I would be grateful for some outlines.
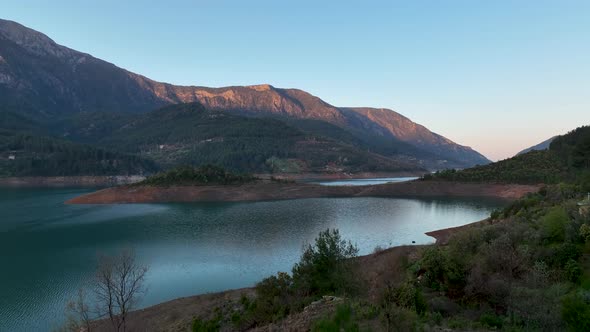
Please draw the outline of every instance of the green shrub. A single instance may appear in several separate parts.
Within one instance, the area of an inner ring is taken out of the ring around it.
[[[421,331],[421,325],[418,316],[415,311],[406,308],[402,308],[394,304],[390,304],[384,306],[382,310],[382,321],[385,326],[387,331]]]
[[[469,321],[466,319],[462,317],[454,317],[448,320],[448,326],[452,329],[464,330],[469,326],[471,325]]]
[[[576,294],[565,297],[562,303],[562,316],[568,327],[572,331],[590,331],[590,306],[586,300],[580,295]]]
[[[560,313],[561,299],[568,290],[568,286],[565,284],[556,283],[536,288],[530,288],[523,286],[518,286],[512,287],[509,298],[507,311],[511,317],[511,321],[513,325],[521,326],[525,330],[558,331],[563,330],[564,326]]]
[[[569,219],[568,215],[564,208],[560,207],[553,207],[541,220],[541,224],[543,232],[544,237],[548,240],[552,242],[563,242],[565,235],[565,227]]]
[[[579,233],[582,238],[583,238],[585,242],[590,242],[590,226],[587,224],[582,224],[579,229]]]
[[[342,240],[338,230],[327,230],[320,233],[313,246],[309,244],[302,254],[301,261],[293,267],[293,276],[281,271],[276,275],[264,279],[255,286],[256,298],[252,301],[243,296],[240,301],[246,311],[239,319],[236,317],[234,325],[241,328],[245,328],[279,320],[290,314],[301,310],[315,299],[328,294],[349,294],[357,289],[351,258],[357,254],[358,249],[349,242]]]
[[[442,249],[437,246],[432,246],[424,250],[420,261],[420,265],[421,269],[425,271],[424,277],[427,285],[434,289],[440,289],[442,285],[444,285],[446,277],[445,277],[447,265],[447,261]]]
[[[587,171],[583,171],[578,178],[578,181],[580,188],[582,192],[590,192],[590,170],[585,170]]]
[[[247,297],[243,297],[239,300],[244,307],[245,313],[241,319],[234,322],[234,325],[245,327],[279,320],[302,306],[293,293],[292,287],[293,283],[291,276],[284,272],[279,272],[276,276],[272,276],[264,279],[255,286],[256,296],[255,300],[251,302]]]
[[[205,320],[199,319],[197,318],[193,320],[192,327],[192,332],[216,332],[220,330],[220,323],[221,317],[217,317],[209,320]]]
[[[482,315],[481,315],[479,320],[483,325],[488,327],[493,328],[501,329],[503,325],[503,318],[493,313],[486,313]]]
[[[573,259],[569,259],[565,265],[564,270],[567,279],[572,282],[574,283],[578,283],[583,272],[578,262]]]
[[[303,252],[300,262],[293,267],[293,282],[295,287],[300,294],[311,296],[316,295],[339,294],[349,294],[358,291],[353,275],[351,258],[355,257],[359,250],[349,242],[342,239],[337,229],[332,230],[328,229],[319,234],[315,241],[314,245],[308,245]]]
[[[388,287],[385,293],[384,300],[386,306],[392,303],[400,307],[413,310],[420,315],[424,315],[427,309],[427,304],[425,299],[420,288],[415,286],[412,282],[407,281],[398,287]]]
[[[239,327],[241,324],[243,320],[242,314],[241,313],[236,311],[237,312],[233,312],[231,316],[231,320],[234,325],[234,326]]]
[[[494,209],[496,210],[492,211],[491,216],[490,214],[491,219],[496,220],[500,218],[502,214],[502,211],[498,209]]]
[[[445,296],[438,296],[428,300],[428,306],[429,310],[442,316],[448,317],[455,314],[461,310],[460,306]]]
[[[268,309],[270,314],[277,316],[276,318],[281,318],[289,312],[289,299],[291,296],[292,278],[286,273],[280,271],[277,275],[266,278],[256,285],[256,295],[257,293],[256,304],[258,309]]]
[[[212,165],[206,165],[196,168],[189,166],[184,166],[178,167],[163,173],[159,173],[149,177],[136,185],[145,185],[164,186],[181,184],[179,185],[224,185],[241,184],[253,181],[258,179],[250,175],[238,174],[231,173],[220,167]]]
[[[318,332],[355,332],[359,331],[359,326],[357,322],[356,323],[356,318],[350,305],[339,305],[336,310],[335,314],[330,318],[325,318],[315,323],[311,331]]]
[[[471,254],[476,251],[479,243],[481,243],[480,236],[477,236],[476,232],[466,231],[452,237],[447,247],[432,246],[425,249],[418,264],[420,269],[416,272],[423,272],[425,285],[436,290],[444,290],[460,288],[464,286],[466,279],[466,268],[465,264],[471,259]]]
[[[430,319],[435,323],[433,324],[440,325],[442,323],[443,317],[441,313],[437,311],[438,312],[435,312],[430,315]]]
[[[580,256],[581,253],[579,248],[575,245],[570,243],[559,244],[556,248],[555,246],[552,256],[550,259],[551,265],[558,267],[564,267],[569,260],[577,260]]]

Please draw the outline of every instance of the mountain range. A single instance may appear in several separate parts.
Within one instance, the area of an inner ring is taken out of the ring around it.
[[[368,171],[433,170],[447,168],[462,168],[489,163],[488,159],[471,148],[457,144],[389,109],[345,107],[336,107],[302,90],[276,88],[268,84],[214,88],[195,86],[180,86],[158,82],[123,69],[87,54],[59,45],[45,35],[12,21],[0,20],[0,129],[16,132],[22,131],[112,150],[154,160],[164,168],[180,163],[198,164],[208,160],[246,171],[342,171],[349,172]],[[235,160],[245,157],[244,150],[259,156],[247,162]],[[267,127],[281,128],[289,137],[278,139],[282,133]],[[215,147],[204,148],[206,142]],[[257,149],[267,152],[255,154]]]

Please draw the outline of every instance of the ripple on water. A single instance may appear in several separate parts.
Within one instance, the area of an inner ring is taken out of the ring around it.
[[[424,232],[480,220],[503,203],[486,200],[433,200],[370,198],[327,198],[269,202],[229,203],[161,204],[64,206],[64,201],[85,191],[60,189],[20,191],[14,192],[0,189],[0,209],[5,215],[0,222],[0,266],[6,267],[0,275],[0,331],[14,331],[49,330],[62,322],[66,302],[75,296],[78,288],[93,275],[98,253],[113,252],[126,247],[134,247],[139,261],[150,266],[147,278],[148,293],[139,304],[146,306],[178,297],[251,285],[263,278],[279,271],[288,271],[299,258],[303,244],[314,240],[318,232],[327,228],[339,228],[343,236],[357,244],[362,254],[370,253],[377,246],[433,242]]]

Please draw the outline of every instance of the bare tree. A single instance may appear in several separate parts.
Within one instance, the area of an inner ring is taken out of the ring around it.
[[[66,307],[66,311],[67,321],[65,325],[61,330],[64,331],[77,331],[75,332],[84,331],[89,332],[91,319],[92,314],[86,300],[86,295],[84,289],[80,287],[76,298],[68,303]]]
[[[144,282],[148,268],[137,263],[134,253],[130,250],[125,250],[119,254],[114,256],[101,256],[99,259],[99,265],[97,270],[95,290],[99,316],[108,316],[113,326],[116,331],[126,331],[126,321],[128,314],[133,308],[140,296],[145,292]]]

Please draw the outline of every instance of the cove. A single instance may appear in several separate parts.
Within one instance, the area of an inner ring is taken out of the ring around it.
[[[344,238],[349,239],[359,247],[361,255],[371,253],[376,246],[387,247],[412,243],[423,244],[435,242],[423,232],[461,225],[483,219],[494,209],[503,206],[506,202],[490,199],[439,198],[433,199],[395,198],[321,198],[265,202],[167,204],[93,205],[63,205],[64,201],[94,189],[0,189],[0,267],[0,331],[41,331],[55,329],[63,322],[65,305],[93,274],[99,254],[116,252],[124,248],[134,248],[140,262],[150,266],[147,281],[148,291],[139,304],[143,307],[180,297],[249,286],[278,271],[289,271],[298,260],[304,243],[312,242],[319,232],[328,228],[338,228]]]

